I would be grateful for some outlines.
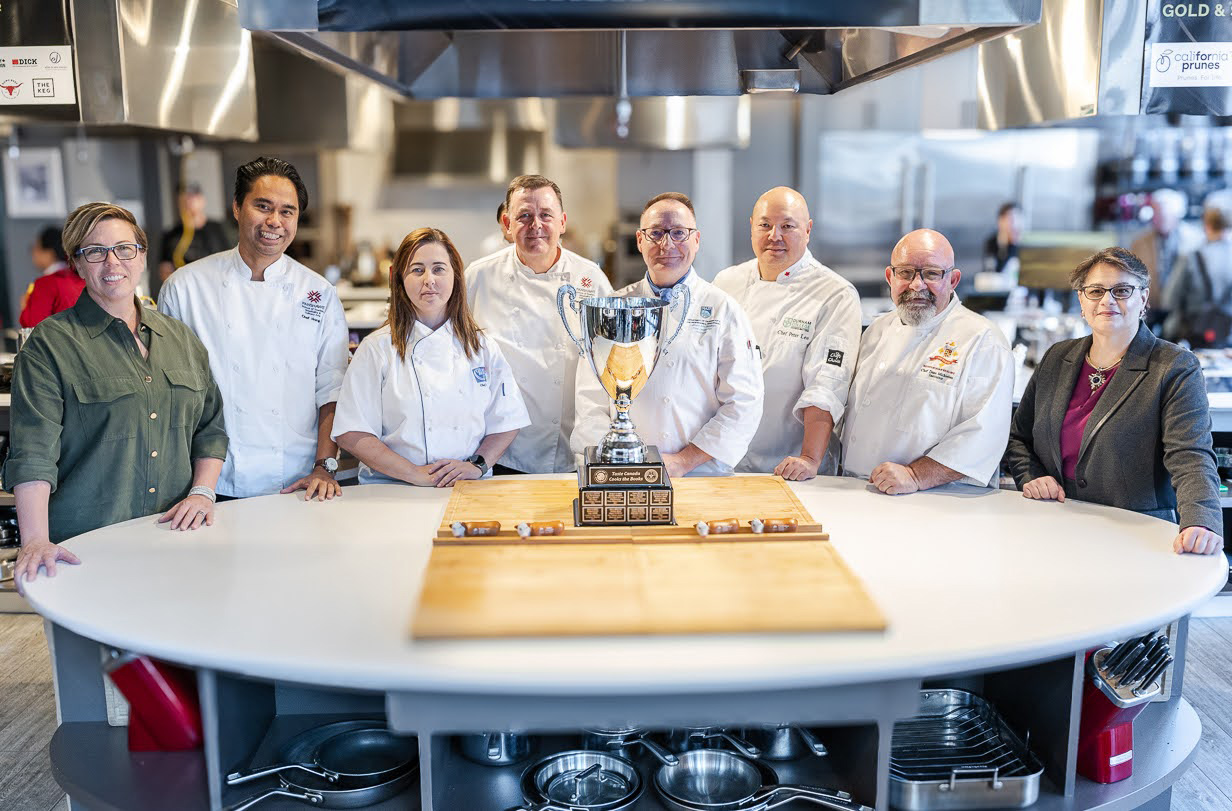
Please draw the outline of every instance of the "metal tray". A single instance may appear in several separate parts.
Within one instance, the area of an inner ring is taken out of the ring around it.
[[[1043,766],[986,701],[965,690],[921,690],[920,714],[895,724],[891,744],[890,769],[890,806],[905,811],[952,811],[956,809],[1026,808],[1037,801]]]

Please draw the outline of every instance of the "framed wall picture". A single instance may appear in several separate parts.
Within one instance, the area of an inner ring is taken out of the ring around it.
[[[9,216],[13,218],[31,218],[64,217],[67,213],[61,151],[54,147],[22,147],[17,150],[5,152],[3,164],[5,183],[6,207]]]

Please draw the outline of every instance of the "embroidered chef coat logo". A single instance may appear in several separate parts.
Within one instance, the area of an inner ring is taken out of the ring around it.
[[[961,358],[955,341],[948,341],[926,360],[920,371],[920,376],[925,378],[947,383],[952,382],[956,375],[956,366]]]
[[[301,317],[316,323],[320,323],[325,310],[325,306],[322,302],[322,293],[319,291],[309,291],[301,304]]]
[[[806,320],[789,317],[784,317],[776,331],[777,335],[782,337],[806,341],[810,338],[813,325],[812,320]]]
[[[581,287],[588,288],[592,287],[593,283],[592,279],[589,277],[583,277],[581,280]]]
[[[708,318],[712,317],[713,312],[713,308],[709,306],[702,306],[700,309],[700,314],[702,318]]]
[[[482,386],[486,386],[488,382],[488,374],[485,366],[472,368],[472,372],[477,382]]]
[[[844,352],[836,349],[832,349],[827,351],[826,362],[829,365],[842,366],[844,356]]]

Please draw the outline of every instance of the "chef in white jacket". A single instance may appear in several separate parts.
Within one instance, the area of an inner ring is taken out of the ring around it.
[[[759,347],[765,388],[765,405],[758,430],[737,472],[774,473],[790,480],[807,480],[820,473],[833,474],[837,469],[837,443],[831,441],[834,425],[843,416],[860,338],[861,316],[859,298],[853,285],[813,258],[808,248],[812,225],[806,200],[792,188],[778,187],[765,192],[756,202],[750,220],[751,240],[755,258],[720,272],[713,284],[733,297],[748,315]]]
[[[897,309],[877,318],[864,333],[842,430],[844,473],[866,478],[885,494],[911,493],[955,481],[981,486],[995,485],[1000,460],[1008,441],[1014,366],[1007,339],[991,321],[966,309],[953,292],[960,278],[950,243],[937,231],[922,229],[907,234],[895,247],[885,274]]]
[[[465,270],[468,301],[478,324],[503,353],[514,372],[531,419],[531,425],[520,432],[502,461],[512,471],[531,473],[569,472],[575,469],[575,460],[569,449],[569,438],[574,426],[574,389],[579,357],[558,313],[556,302],[557,290],[566,283],[575,286],[581,298],[611,295],[611,286],[599,266],[559,245],[567,224],[560,188],[548,178],[536,175],[514,177],[507,189],[504,222],[513,244],[473,263]]]
[[[619,291],[616,295],[681,299],[676,308],[683,307],[682,287],[688,287],[691,299],[684,325],[675,341],[663,350],[644,388],[633,401],[629,413],[640,439],[659,448],[669,475],[728,475],[745,455],[759,423],[763,402],[762,376],[749,320],[731,297],[697,275],[691,265],[701,243],[692,203],[686,195],[666,192],[651,199],[644,208],[636,241],[649,270],[646,278]],[[588,445],[597,445],[610,426],[612,401],[588,366],[577,373],[577,423],[572,436],[573,451],[580,456]],[[662,340],[666,341],[674,332],[682,316],[677,308],[664,318]]]
[[[467,307],[461,256],[449,238],[438,229],[422,228],[408,234],[395,254],[390,276],[390,322],[364,339],[355,353],[342,388],[333,429],[337,444],[361,460],[360,483],[399,481],[425,486],[450,487],[457,481],[485,476],[529,419],[514,377],[498,346],[481,333]]]
[[[337,448],[330,436],[337,394],[348,363],[348,334],[343,311],[334,287],[320,275],[284,254],[296,235],[299,216],[308,205],[307,189],[294,166],[280,159],[262,157],[238,167],[233,208],[239,230],[238,248],[211,255],[183,267],[170,276],[159,293],[159,310],[186,323],[208,349],[211,369],[222,393],[229,447],[216,493],[236,498],[305,489],[305,499],[333,497],[341,492],[335,479]]]

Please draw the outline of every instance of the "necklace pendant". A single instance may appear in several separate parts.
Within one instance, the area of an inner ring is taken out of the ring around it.
[[[1102,371],[1097,371],[1092,373],[1088,377],[1091,391],[1095,391],[1103,385],[1106,379]]]

